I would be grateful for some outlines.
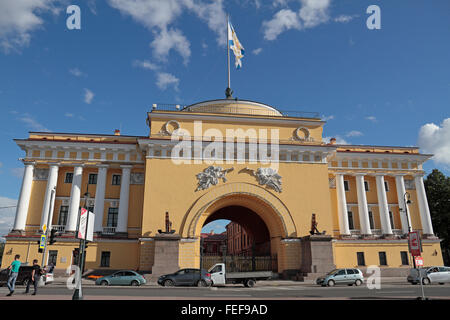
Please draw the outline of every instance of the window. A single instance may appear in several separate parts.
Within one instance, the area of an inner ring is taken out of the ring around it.
[[[389,211],[389,217],[391,228],[393,229],[395,228],[394,219],[392,211]]]
[[[65,176],[65,180],[64,183],[72,183],[73,179],[73,173],[71,172],[67,172]]]
[[[357,262],[358,266],[365,266],[365,263],[364,252],[357,252]]]
[[[68,213],[68,206],[61,206],[60,209],[60,211],[58,219],[58,225],[63,225],[65,226],[67,221]]]
[[[351,230],[355,229],[354,228],[353,213],[350,211],[348,211],[348,219],[349,229]]]
[[[346,273],[345,269],[341,269],[343,270],[339,270],[336,274],[337,275],[345,275]]]
[[[400,252],[401,256],[402,265],[409,265],[408,255],[407,251],[402,251]]]
[[[374,225],[374,221],[373,212],[371,211],[368,212],[369,218],[370,229],[375,229]]]
[[[91,173],[90,175],[89,173],[88,184],[97,184],[97,176],[99,175],[95,174]]]
[[[118,217],[118,208],[109,208],[108,211],[107,223],[107,227],[117,227]]]
[[[348,180],[344,180],[344,189],[345,191],[349,191],[349,181]]]
[[[121,175],[117,175],[115,174],[113,175],[112,176],[112,185],[120,185],[121,183]]]
[[[355,270],[353,269],[346,269],[348,275],[349,274],[355,274]]]
[[[387,181],[384,181],[385,189],[386,192],[390,191],[389,190],[389,185]]]
[[[368,190],[369,192],[369,182],[368,181],[364,181],[364,185],[366,193]]]
[[[104,251],[102,251],[101,256],[101,263],[100,267],[109,267],[110,265],[110,252]]]
[[[56,250],[49,250],[48,263],[48,265],[53,264],[55,267],[57,263],[57,257],[58,251]]]
[[[379,252],[379,257],[380,265],[387,265],[386,254],[386,252]]]

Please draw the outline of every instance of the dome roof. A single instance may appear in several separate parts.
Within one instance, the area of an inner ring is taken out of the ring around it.
[[[252,101],[245,100],[225,99],[219,100],[213,100],[197,103],[186,107],[181,111],[190,112],[220,113],[232,114],[255,115],[278,116],[282,116],[281,112],[272,107],[268,105]]]

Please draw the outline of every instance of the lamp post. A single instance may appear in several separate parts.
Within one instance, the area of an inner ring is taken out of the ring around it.
[[[410,233],[412,230],[410,223],[410,221],[408,211],[408,204],[411,204],[410,195],[408,192],[405,192],[403,196],[405,211],[407,224],[408,226],[408,232]],[[416,269],[416,265],[414,257],[412,257],[413,265],[414,269]],[[403,211],[401,207],[399,211]],[[406,198],[407,195],[407,200]],[[409,240],[409,237],[408,238]]]
[[[84,239],[80,239],[79,253],[78,258],[78,265],[79,269],[76,275],[77,277],[76,282],[77,286],[72,297],[72,300],[83,300],[82,289],[82,271],[84,268],[84,257],[85,253],[86,243],[87,230],[89,221],[87,220],[86,225],[86,230]],[[83,208],[87,210],[87,204],[89,197],[90,199],[90,194],[87,187],[86,193],[84,194],[85,200],[84,206]],[[81,210],[79,210],[78,218],[78,222],[77,233],[78,235],[78,231],[80,224],[81,214]],[[87,219],[89,218],[89,213],[87,213]]]

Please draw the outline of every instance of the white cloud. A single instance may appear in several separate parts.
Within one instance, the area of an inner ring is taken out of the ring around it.
[[[176,51],[183,57],[184,65],[188,63],[190,55],[191,55],[190,44],[186,37],[182,34],[181,30],[175,29],[171,29],[169,30],[162,30],[154,39],[150,45],[152,47],[154,56],[161,61],[167,61],[170,50],[174,49]]]
[[[92,104],[91,103],[95,95],[91,90],[85,88],[84,91],[84,102],[88,104]]]
[[[85,76],[85,75],[81,70],[77,68],[72,68],[74,69],[69,69],[69,73],[70,73],[75,76],[78,77]]]
[[[365,119],[373,122],[377,122],[377,120],[375,116],[368,116],[366,117],[365,118]]]
[[[255,49],[251,52],[255,55],[259,55],[262,51],[264,49],[260,48],[256,48],[258,49]]]
[[[30,114],[26,113],[21,117],[17,119],[23,122],[27,125],[27,127],[34,131],[46,132],[50,132],[50,130],[36,120]]]
[[[12,168],[11,170],[11,174],[16,177],[20,179],[24,178],[23,177],[24,171],[24,167],[21,167],[17,168]]]
[[[145,69],[155,71],[159,69],[159,66],[147,60],[139,61],[141,60],[136,60],[133,62],[133,66],[143,68],[141,69]]]
[[[157,86],[162,90],[166,90],[168,86],[172,85],[176,91],[178,91],[179,79],[177,78],[173,75],[169,73],[161,72],[157,74]]]
[[[311,28],[323,23],[328,22],[329,18],[328,10],[330,5],[331,0],[301,0],[302,6],[299,12],[299,16],[302,20],[305,28]]]
[[[65,113],[65,116],[69,118],[73,118],[74,116],[74,114],[72,113]]]
[[[335,138],[336,140],[336,144],[349,145],[350,143],[338,135],[337,136],[331,137],[324,137],[322,138],[323,142],[328,143],[329,143],[331,138]]]
[[[326,116],[323,115],[321,119],[323,121],[327,121],[331,120],[335,118],[334,115]]]
[[[347,23],[354,19],[355,18],[359,17],[359,15],[341,15],[337,17],[332,20],[339,23]]]
[[[418,141],[418,145],[422,150],[423,152],[428,153],[434,154],[433,161],[439,164],[443,164],[446,168],[450,168],[450,118],[446,118],[440,126],[433,123],[428,123],[422,126],[419,131]]]
[[[17,200],[8,198],[6,197],[0,197],[0,207],[1,207],[5,209],[0,209],[0,237],[7,235],[12,228],[14,223],[15,217],[15,213],[16,209],[17,208],[13,207],[17,205]],[[4,208],[5,207],[11,207],[9,208]]]
[[[346,135],[346,137],[358,137],[363,135],[363,133],[359,131],[353,130],[349,132]]]
[[[289,9],[283,9],[278,11],[270,21],[263,21],[264,37],[267,40],[275,40],[281,33],[290,29],[296,29],[301,30],[301,23],[298,15],[293,11]]]
[[[56,15],[61,9],[57,7],[59,0],[1,0],[0,17],[0,46],[6,54],[11,51],[16,51],[25,46],[29,45],[32,32],[43,27],[44,22],[42,15],[49,13]]]

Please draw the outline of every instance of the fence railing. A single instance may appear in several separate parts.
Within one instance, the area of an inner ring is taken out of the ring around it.
[[[276,256],[257,256],[253,257],[249,256],[203,256],[202,259],[202,269],[208,269],[218,263],[225,263],[226,270],[229,272],[240,272],[263,271],[270,271],[277,272],[278,267],[277,260]]]
[[[103,227],[103,232],[101,233],[106,234],[115,234],[116,232],[116,227]]]

